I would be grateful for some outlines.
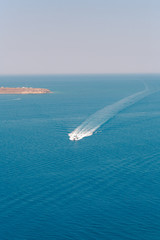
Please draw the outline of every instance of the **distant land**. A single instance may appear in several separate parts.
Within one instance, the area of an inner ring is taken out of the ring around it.
[[[38,88],[26,87],[8,88],[10,87],[0,87],[0,94],[40,94],[53,93],[50,90],[42,88]]]

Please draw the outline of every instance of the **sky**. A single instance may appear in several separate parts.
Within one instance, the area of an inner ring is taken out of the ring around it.
[[[160,73],[160,1],[158,0],[59,0],[0,0],[0,14],[1,18],[0,25],[1,32],[0,43],[0,75],[51,74],[94,74],[117,73]]]

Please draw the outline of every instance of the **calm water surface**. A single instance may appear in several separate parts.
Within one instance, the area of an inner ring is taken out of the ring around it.
[[[96,76],[68,76],[0,77],[0,85],[11,87],[20,86],[49,88],[55,94],[37,95],[0,95],[0,214],[0,240],[46,240],[50,239],[61,240],[65,239],[84,240],[100,239],[109,240],[160,240],[160,137],[160,91],[150,95],[119,113],[112,119],[103,125],[91,136],[75,142],[69,140],[68,135],[88,117],[98,110],[121,99],[144,89],[144,82],[152,89],[160,89],[160,75],[112,75]]]

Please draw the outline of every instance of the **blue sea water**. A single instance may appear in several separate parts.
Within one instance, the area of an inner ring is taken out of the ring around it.
[[[79,141],[70,141],[68,135],[93,113],[128,96],[143,90],[145,83],[151,89],[160,89],[160,75],[93,75],[71,76],[28,76],[0,77],[0,85],[11,87],[19,86],[48,88],[54,92],[53,94],[35,95],[0,95],[0,230],[0,240],[46,240],[50,239],[61,240],[65,239],[82,240],[160,240],[160,235],[160,126],[160,92],[156,92],[144,98],[120,112],[94,132],[92,136],[84,138]]]

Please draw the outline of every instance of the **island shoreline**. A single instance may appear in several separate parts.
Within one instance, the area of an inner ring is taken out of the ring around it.
[[[24,87],[15,87],[17,88],[9,87],[0,87],[0,94],[43,94],[52,93],[49,89],[41,88]]]

